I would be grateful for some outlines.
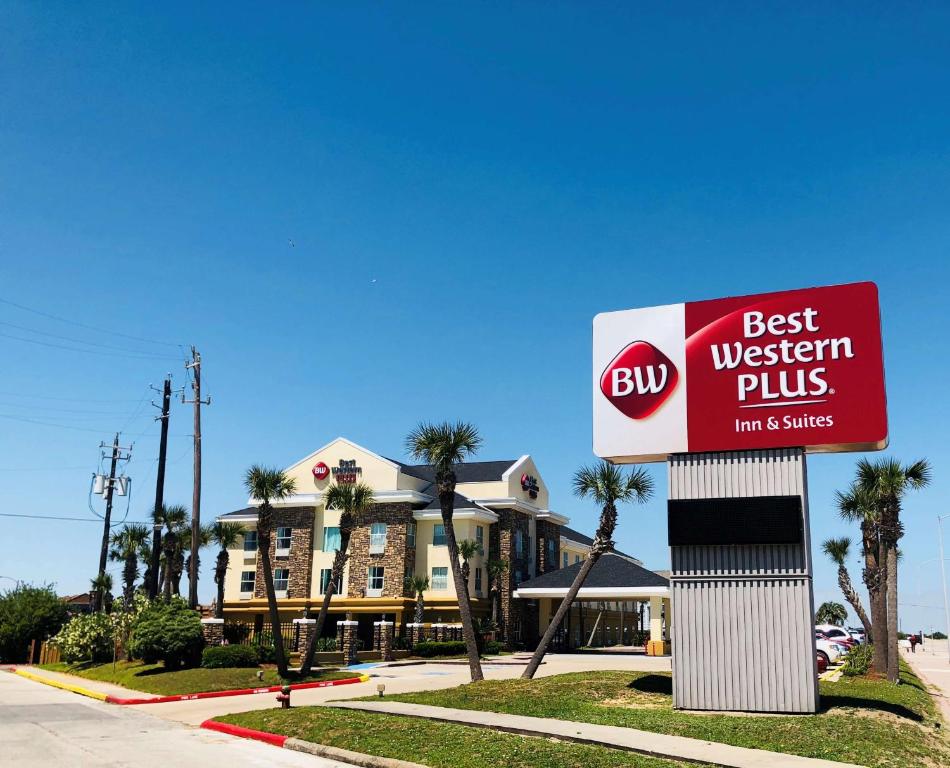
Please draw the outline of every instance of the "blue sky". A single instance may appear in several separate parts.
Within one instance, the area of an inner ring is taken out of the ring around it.
[[[186,381],[177,344],[198,344],[213,405],[204,412],[204,516],[242,505],[241,472],[253,462],[288,465],[338,435],[399,458],[404,435],[420,419],[463,418],[481,427],[486,460],[532,453],[552,490],[554,507],[591,531],[597,511],[569,495],[570,476],[590,455],[590,319],[605,310],[868,279],[881,287],[893,454],[907,461],[925,455],[935,464],[934,486],[907,500],[901,599],[905,629],[943,625],[941,604],[935,531],[948,486],[947,317],[950,229],[950,57],[943,33],[950,21],[947,6],[787,4],[770,7],[607,3],[258,5],[130,7],[124,4],[7,3],[0,26],[0,298],[83,324],[169,345],[111,335],[0,304],[0,480],[4,513],[92,517],[86,498],[99,444],[119,428],[133,441],[131,519],[143,519],[153,496],[157,433],[146,389],[172,370],[177,386]],[[97,524],[0,518],[0,575],[56,582],[62,592],[83,591],[97,568]],[[814,540],[851,532],[833,513],[833,491],[848,484],[856,455],[816,456],[809,465]],[[656,568],[668,564],[663,494],[646,507],[623,510],[617,543]],[[166,500],[191,503],[190,412],[173,409]],[[157,357],[83,353],[18,340],[13,335],[73,347],[80,345],[30,331],[70,337]],[[816,600],[839,599],[833,568],[817,555]],[[205,577],[200,594],[209,599],[214,585]],[[663,489],[666,469],[651,468]]]

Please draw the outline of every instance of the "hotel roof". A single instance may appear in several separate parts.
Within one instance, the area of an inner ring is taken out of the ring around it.
[[[650,587],[669,587],[669,580],[658,574],[639,565],[629,557],[616,552],[607,552],[595,563],[582,587],[587,590],[600,589]],[[523,582],[516,587],[516,591],[540,589],[566,589],[570,587],[584,561],[566,567],[550,571],[535,578]]]
[[[505,472],[515,464],[519,460],[464,462],[455,466],[457,483],[468,483],[501,481]],[[405,474],[431,482],[435,482],[435,474],[433,466],[425,464],[413,465],[400,464],[400,470]]]

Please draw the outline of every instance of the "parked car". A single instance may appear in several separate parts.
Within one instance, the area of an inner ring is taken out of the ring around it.
[[[819,675],[826,671],[828,667],[828,662],[826,657],[823,653],[819,652],[817,654],[817,671]]]
[[[851,635],[858,643],[863,644],[866,642],[866,634],[864,628],[859,628],[849,627],[848,630]]]
[[[826,625],[816,625],[815,629],[820,632],[828,639],[851,647],[857,644],[858,640],[847,630],[839,626],[824,624]]]
[[[816,650],[818,655],[824,657],[826,664],[830,664],[835,662],[840,657],[844,651],[844,646],[830,640],[822,635],[822,633],[816,631]]]

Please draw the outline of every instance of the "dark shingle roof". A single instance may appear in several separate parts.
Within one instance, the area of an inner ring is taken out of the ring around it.
[[[456,478],[458,483],[501,481],[503,474],[517,461],[515,460],[502,461],[466,462],[456,466]],[[435,482],[435,474],[432,465],[408,465],[400,463],[400,469],[405,474],[431,482]]]
[[[239,517],[237,516],[245,517],[251,515],[257,516],[258,510],[256,507],[247,507],[242,509],[233,511],[219,516],[217,517],[222,519],[230,517]]]
[[[591,570],[582,588],[651,587],[669,586],[669,580],[656,573],[636,564],[626,557],[615,552],[608,552],[601,557]],[[516,589],[531,589],[535,588],[554,589],[562,589],[570,587],[583,562],[549,572],[520,584]]]
[[[454,495],[454,510],[475,508],[478,509],[484,509],[480,505],[456,492]],[[438,496],[437,491],[434,487],[430,487],[425,489],[425,493],[434,494],[434,498],[422,509],[429,510],[440,510],[441,508]]]
[[[592,538],[566,526],[562,526],[560,532],[563,537],[576,542],[590,546],[594,543]]]

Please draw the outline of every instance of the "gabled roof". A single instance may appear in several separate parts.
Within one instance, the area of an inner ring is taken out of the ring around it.
[[[457,465],[455,470],[457,483],[466,483],[502,481],[506,471],[520,460],[465,462]],[[435,474],[433,466],[425,464],[413,465],[400,464],[400,470],[405,474],[431,482],[435,482]]]
[[[454,510],[467,509],[479,509],[490,513],[491,511],[484,507],[458,493],[454,493]],[[441,510],[440,502],[437,494],[437,490],[433,487],[426,488],[426,493],[434,494],[434,498],[422,509],[427,510]]]
[[[566,526],[561,526],[560,533],[562,537],[588,546],[592,546],[593,542],[592,538]]]
[[[584,583],[582,589],[605,589],[639,587],[669,587],[669,580],[637,564],[627,557],[615,552],[606,552],[594,565]],[[569,589],[584,561],[569,566],[548,572],[518,585],[516,590],[547,589]]]
[[[258,507],[247,507],[245,508],[217,516],[217,519],[238,518],[245,518],[251,516],[256,519],[258,512]]]

